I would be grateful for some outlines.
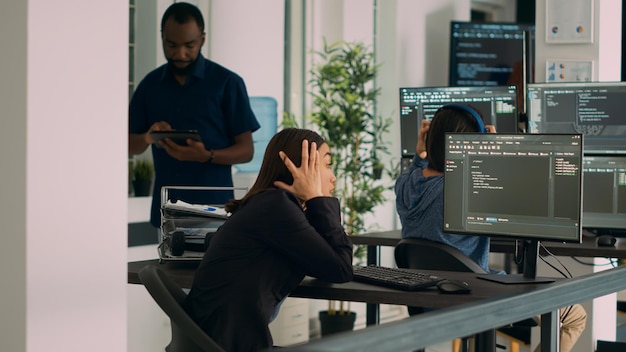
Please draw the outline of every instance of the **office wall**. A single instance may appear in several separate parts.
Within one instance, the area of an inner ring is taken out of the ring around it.
[[[621,81],[622,18],[622,2],[618,0],[594,0],[593,17],[594,43],[586,43],[560,44],[546,43],[545,37],[546,25],[546,0],[536,0],[536,64],[535,81],[540,82],[546,82],[546,60],[564,59],[573,60],[594,60],[593,66],[593,81]]]
[[[15,2],[5,1],[0,4],[0,45],[3,49],[3,60],[0,66],[0,103],[3,125],[0,134],[1,193],[5,203],[0,214],[3,254],[0,258],[2,285],[0,351],[126,351],[126,275],[127,131],[128,1],[122,0],[97,2],[28,0]]]
[[[266,0],[260,1],[238,0],[210,0],[210,17],[207,30],[209,58],[236,72],[244,78],[250,96],[272,96],[278,101],[278,111],[282,111],[283,107],[284,29],[284,0]]]

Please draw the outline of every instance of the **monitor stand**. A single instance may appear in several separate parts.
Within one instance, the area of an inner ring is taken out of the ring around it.
[[[522,245],[523,256],[523,274],[501,275],[497,274],[479,275],[478,278],[490,281],[492,281],[504,284],[545,283],[555,282],[555,278],[543,277],[536,277],[537,266],[537,262],[539,247],[539,240],[522,240],[523,246]]]

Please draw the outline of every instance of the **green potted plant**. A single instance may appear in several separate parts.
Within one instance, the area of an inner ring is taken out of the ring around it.
[[[383,174],[391,175],[390,170],[381,161],[381,154],[389,154],[387,144],[382,137],[389,131],[392,119],[376,115],[375,108],[376,99],[380,92],[373,84],[379,67],[374,61],[374,52],[363,43],[340,41],[329,45],[325,41],[323,50],[315,53],[319,62],[312,67],[310,81],[312,101],[312,112],[308,119],[315,125],[322,136],[332,148],[332,159],[333,170],[337,178],[336,193],[341,202],[342,218],[346,232],[352,236],[367,231],[364,218],[367,214],[372,213],[375,207],[385,202],[384,192],[389,188],[380,180]],[[335,316],[340,320],[351,319],[352,323],[348,326],[344,326],[341,330],[352,330],[355,314],[344,307],[344,302],[340,302],[338,307],[335,301],[329,301],[329,310],[320,312],[320,319],[322,323],[322,333],[335,330],[323,326],[329,316]],[[354,255],[358,263],[362,263],[366,250],[365,246],[357,246]],[[283,126],[293,126],[297,125],[293,116],[287,112],[284,116]]]
[[[135,196],[149,196],[151,190],[154,173],[154,169],[153,165],[151,161],[146,159],[135,159],[132,168],[133,180],[132,182]]]

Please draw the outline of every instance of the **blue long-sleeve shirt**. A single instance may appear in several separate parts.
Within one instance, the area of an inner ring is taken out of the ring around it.
[[[439,175],[427,177],[423,176],[423,169],[427,167],[428,162],[416,155],[408,170],[398,177],[395,184],[396,206],[402,225],[402,238],[421,238],[449,245],[461,251],[488,272],[499,273],[488,268],[488,262],[490,242],[489,237],[456,234],[443,232],[443,207],[444,175]]]

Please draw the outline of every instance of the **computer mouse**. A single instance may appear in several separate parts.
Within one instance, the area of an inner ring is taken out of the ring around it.
[[[616,242],[616,238],[614,236],[610,235],[599,235],[597,239],[597,245],[600,246],[614,246]]]
[[[472,291],[468,283],[463,281],[459,280],[446,279],[439,282],[437,285],[439,292],[444,293],[468,293]]]

